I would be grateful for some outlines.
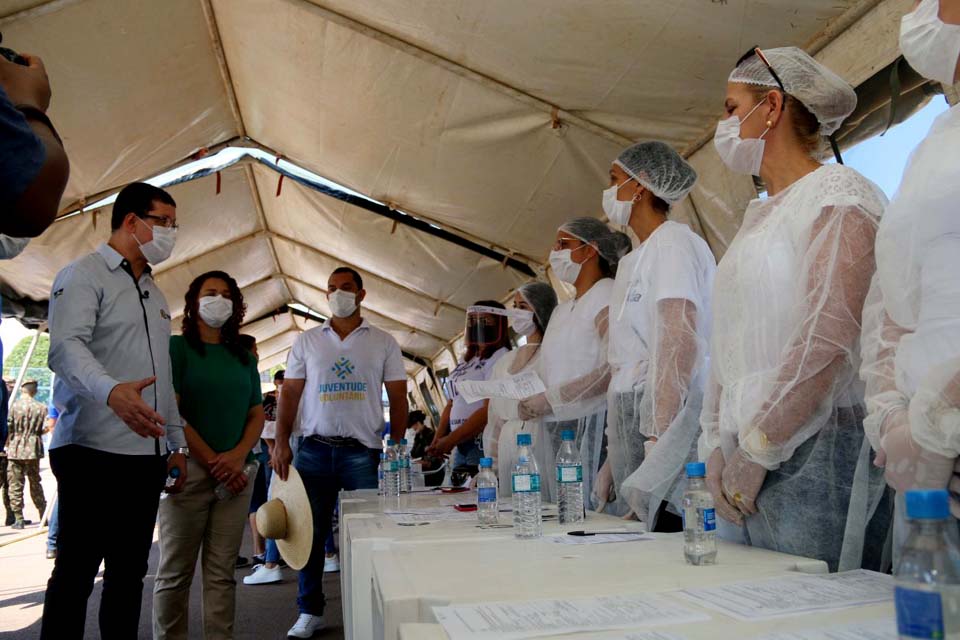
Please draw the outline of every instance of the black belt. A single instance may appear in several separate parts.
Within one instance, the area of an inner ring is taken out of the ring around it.
[[[313,435],[308,438],[317,442],[323,444],[333,447],[343,447],[362,448],[367,449],[369,447],[357,439],[352,437],[328,436]]]

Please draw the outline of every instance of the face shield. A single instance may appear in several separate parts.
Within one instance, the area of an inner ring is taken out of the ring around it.
[[[494,307],[482,306],[472,306],[467,309],[465,335],[465,340],[468,345],[474,345],[481,347],[500,343],[506,338],[506,320],[509,314],[507,310]]]

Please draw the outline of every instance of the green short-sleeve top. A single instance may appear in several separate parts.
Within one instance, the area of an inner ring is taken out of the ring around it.
[[[179,397],[179,409],[183,418],[215,452],[221,453],[236,447],[242,438],[249,409],[262,403],[260,380],[255,358],[250,353],[245,364],[224,346],[219,344],[203,344],[205,353],[201,354],[187,343],[183,336],[175,335],[170,339],[170,353],[174,388]]]

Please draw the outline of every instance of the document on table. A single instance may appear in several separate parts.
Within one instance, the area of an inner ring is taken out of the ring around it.
[[[898,639],[896,618],[884,618],[877,620],[792,632],[775,633],[758,637],[757,640],[894,640]]]
[[[707,615],[690,609],[664,596],[652,594],[513,602],[498,602],[469,605],[457,605],[433,608],[434,614],[451,640],[515,640],[583,631],[627,629],[705,621],[711,618]]]
[[[476,380],[463,380],[456,383],[457,391],[469,404],[484,399],[496,397],[518,400],[522,400],[545,391],[545,385],[535,371],[526,371],[510,377],[484,381]]]
[[[711,587],[680,590],[680,594],[702,605],[744,621],[753,621],[771,619],[804,613],[840,609],[893,600],[893,585],[891,576],[864,570],[856,570],[842,573],[826,575],[800,575],[740,582]]]
[[[573,536],[565,534],[557,535],[543,536],[542,539],[545,542],[566,545],[585,545],[652,540],[656,538],[644,532],[632,533],[624,532],[622,533],[601,534],[589,536]]]

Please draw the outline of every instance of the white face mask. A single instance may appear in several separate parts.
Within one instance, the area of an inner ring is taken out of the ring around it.
[[[947,24],[939,18],[939,0],[923,0],[916,9],[902,17],[900,36],[900,46],[904,56],[912,67],[923,76],[946,85],[953,85],[958,61],[960,57],[960,25]]]
[[[572,250],[567,249],[558,251],[551,251],[549,259],[552,269],[560,280],[570,284],[574,284],[580,272],[582,265],[573,261],[571,256]]]
[[[144,258],[152,265],[156,265],[164,261],[169,258],[174,248],[176,240],[176,229],[159,226],[154,226],[152,229],[153,239],[145,243],[141,244],[134,234],[134,238],[138,245]],[[139,216],[137,220],[149,228],[149,227]]]
[[[345,318],[350,316],[357,310],[357,304],[356,300],[357,294],[342,290],[336,290],[328,295],[328,300],[332,314],[339,318]]]
[[[619,189],[629,182],[634,178],[629,178],[621,184],[612,186],[604,190],[602,196],[602,206],[611,223],[622,226],[627,226],[630,220],[634,201],[622,201],[617,198]]]
[[[533,334],[536,329],[536,325],[534,321],[534,315],[532,311],[521,309],[513,309],[509,318],[510,324],[513,330],[518,334],[525,336],[529,336]]]
[[[769,126],[758,139],[744,139],[740,136],[742,122],[746,121],[766,100],[761,100],[747,115],[742,121],[735,115],[719,122],[717,128],[714,139],[714,145],[723,162],[734,172],[750,175],[759,175],[765,147],[765,142],[763,138],[769,130]]]
[[[201,319],[209,326],[213,328],[220,328],[233,316],[233,301],[219,295],[200,297],[198,305],[198,311]]]

